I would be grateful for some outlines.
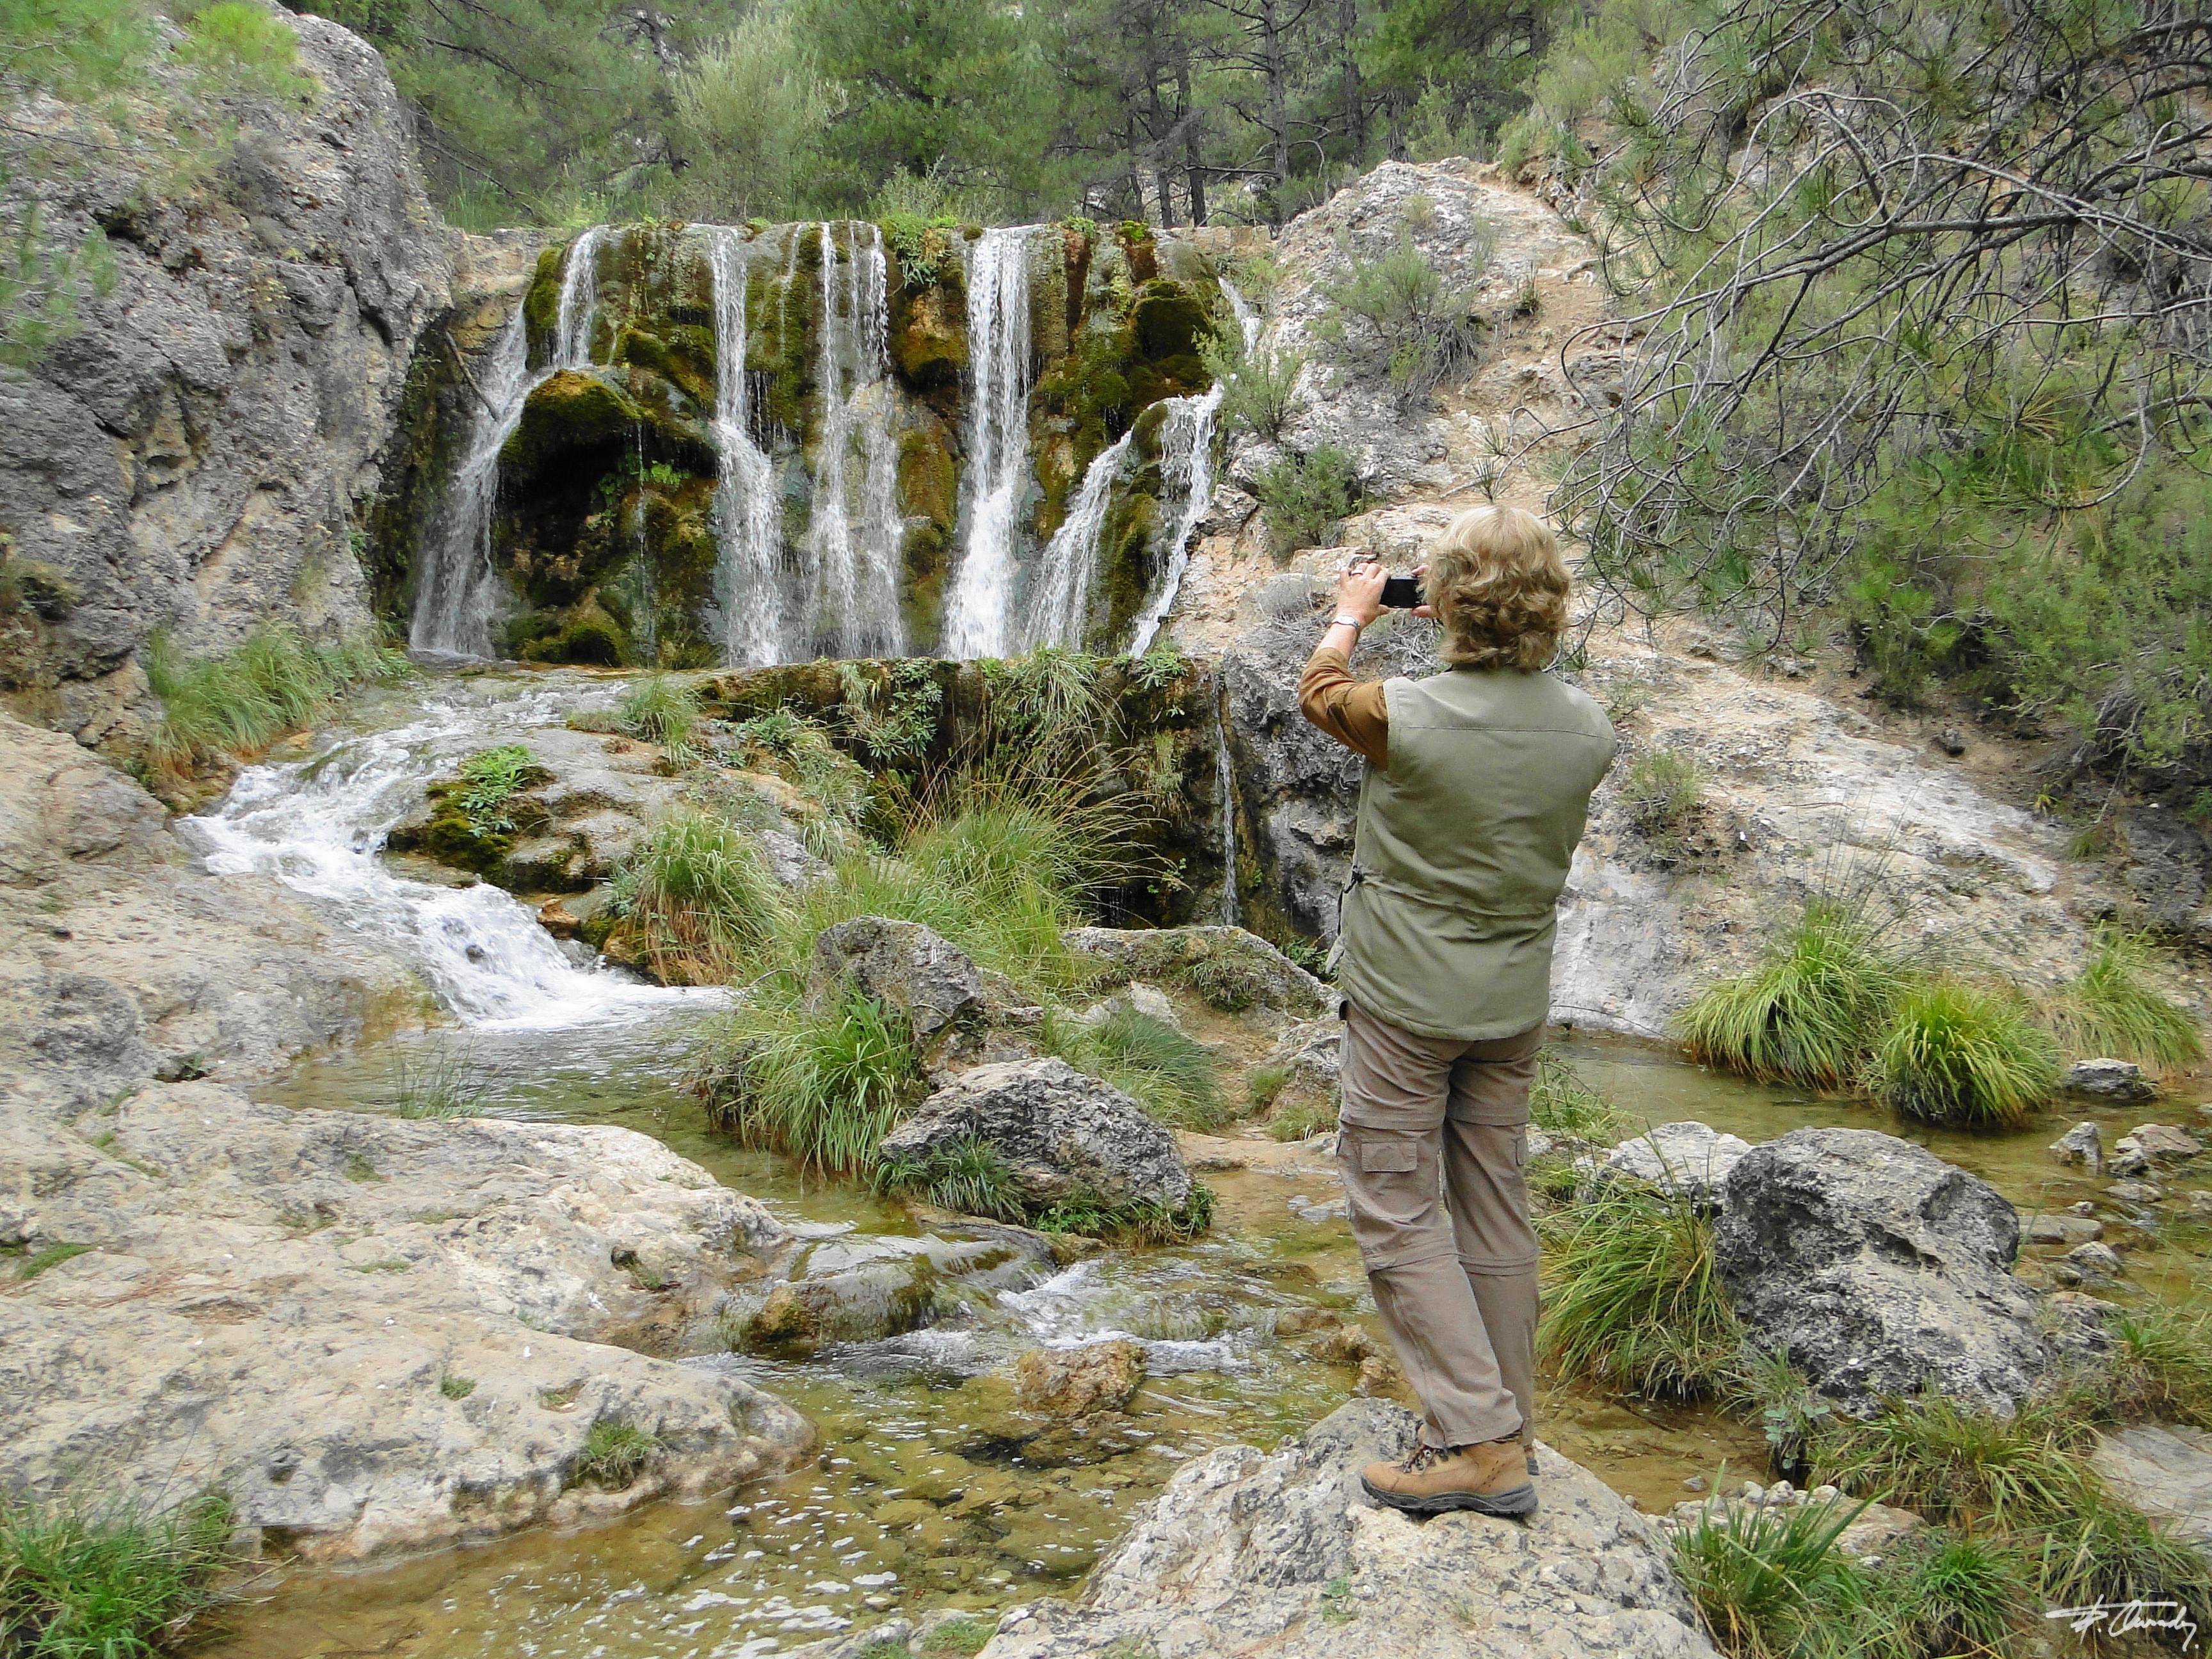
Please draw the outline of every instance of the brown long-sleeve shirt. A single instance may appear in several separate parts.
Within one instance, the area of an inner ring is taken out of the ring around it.
[[[1323,646],[1315,651],[1302,674],[1298,690],[1300,709],[1306,719],[1333,738],[1363,756],[1377,767],[1387,766],[1387,703],[1382,682],[1358,682],[1352,676],[1348,658],[1344,652]]]

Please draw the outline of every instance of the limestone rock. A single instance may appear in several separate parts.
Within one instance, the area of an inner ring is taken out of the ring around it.
[[[1931,1384],[1948,1395],[2000,1413],[2014,1409],[2041,1381],[2051,1356],[2034,1325],[2035,1297],[2011,1273],[2021,1232],[2014,1208],[1986,1182],[1911,1144],[1871,1130],[1803,1129],[1752,1149],[1723,1182],[1715,1234],[1718,1265],[1736,1310],[1756,1342],[1786,1352],[1816,1389],[1853,1414],[1877,1410],[1880,1395],[1910,1395]]]
[[[36,1199],[13,1228],[30,1243],[92,1246],[0,1298],[0,1482],[11,1488],[88,1470],[103,1490],[154,1497],[214,1482],[233,1494],[242,1522],[317,1560],[446,1546],[541,1522],[580,1522],[665,1492],[703,1492],[793,1466],[811,1441],[803,1418],[741,1379],[610,1344],[661,1346],[790,1245],[768,1212],[642,1134],[614,1127],[504,1121],[415,1122],[257,1104],[212,1083],[151,1085],[70,1140],[0,1141],[0,1187],[36,1166]],[[592,1425],[621,1419],[657,1437],[661,1446],[645,1474],[620,1492],[580,1482],[575,1464]]]
[[[1246,1446],[1225,1448],[1182,1468],[1073,1603],[1047,1600],[1010,1611],[980,1659],[1097,1659],[1110,1652],[1197,1659],[1232,1652],[1249,1659],[1362,1659],[1402,1655],[1433,1659],[1518,1659],[1534,1652],[1565,1659],[1711,1659],[1712,1650],[1673,1577],[1656,1528],[1589,1474],[1544,1446],[1537,1448],[1543,1509],[1527,1524],[1459,1513],[1423,1522],[1366,1504],[1356,1477],[1363,1462],[1402,1455],[1413,1442],[1417,1419],[1397,1406],[1364,1399],[1347,1405],[1271,1455]]]
[[[936,1324],[968,1298],[1026,1288],[1055,1271],[1058,1262],[1050,1240],[1026,1229],[974,1224],[912,1238],[882,1237],[832,1239],[805,1244],[786,1269],[790,1278],[775,1285],[744,1328],[749,1346],[783,1353],[809,1354],[825,1343],[873,1340]]]
[[[921,1157],[972,1137],[995,1146],[1010,1165],[1024,1200],[1039,1207],[1081,1194],[1115,1205],[1146,1203],[1179,1212],[1189,1200],[1192,1183],[1171,1133],[1146,1115],[1130,1097],[1054,1058],[981,1065],[954,1079],[927,1098],[914,1115],[881,1144],[882,1154]]]
[[[815,971],[818,986],[842,981],[908,1017],[917,1045],[927,1060],[935,1055],[959,1028],[974,1028],[984,1012],[984,985],[975,964],[955,946],[929,928],[910,922],[868,915],[824,928],[815,942]]]
[[[2067,1067],[2057,1085],[2061,1093],[2076,1097],[2126,1103],[2150,1099],[2156,1091],[2138,1064],[2117,1059],[2102,1058],[2081,1060]]]
[[[2053,1276],[2062,1283],[2074,1285],[2106,1285],[2114,1283],[2125,1271],[2118,1253],[2100,1242],[2087,1242],[2072,1248],[2052,1266]]]
[[[1331,990],[1266,941],[1238,927],[1183,927],[1129,930],[1089,927],[1069,930],[1064,938],[1070,948],[1096,958],[1127,979],[1183,981],[1217,1006],[1233,1011],[1256,1006],[1304,1018],[1313,1017],[1334,1006]]]
[[[1303,1112],[1311,1114],[1311,1121],[1332,1124],[1341,1111],[1341,1069],[1345,1026],[1340,1019],[1326,1018],[1287,1026],[1261,1064],[1263,1069],[1279,1069],[1283,1080],[1271,1105],[1273,1113]]]
[[[2025,1236],[2028,1242],[2041,1244],[2062,1244],[2070,1246],[2093,1242],[2102,1237],[2103,1224],[2094,1218],[2068,1214],[2045,1214],[2032,1218],[2027,1224]]]
[[[2050,1146],[2050,1150],[2062,1164],[2081,1167],[2092,1176],[2101,1173],[2104,1165],[2101,1128],[2094,1121],[2084,1121],[2075,1125]]]
[[[1067,1349],[1031,1351],[1020,1356],[1016,1367],[1016,1400],[1021,1409],[1059,1419],[1082,1418],[1099,1411],[1118,1411],[1125,1407],[1146,1376],[1144,1350],[1133,1340],[1115,1340]]]
[[[2118,1180],[2109,1183],[2103,1188],[2105,1194],[2116,1202],[2130,1205],[2147,1205],[2161,1201],[2165,1196],[2164,1189],[2154,1183],[2138,1180]]]
[[[1725,1178],[1752,1149],[1749,1143],[1735,1135],[1719,1133],[1700,1121],[1684,1121],[1657,1126],[1643,1135],[1622,1141],[1595,1164],[1599,1170],[1629,1176],[1702,1206],[1712,1205]]]
[[[2176,1534],[2212,1549],[2212,1431],[2181,1425],[2146,1425],[2118,1429],[2105,1435],[2091,1459],[2098,1474],[2120,1498],[2149,1514],[2166,1519]]]
[[[2166,1125],[2148,1124],[2135,1127],[2124,1139],[2130,1141],[2153,1163],[2179,1163],[2202,1155],[2205,1143],[2194,1133]]]

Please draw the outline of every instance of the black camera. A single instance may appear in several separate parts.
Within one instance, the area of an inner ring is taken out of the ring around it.
[[[1386,578],[1381,597],[1381,604],[1387,608],[1413,609],[1425,602],[1419,580],[1413,576],[1392,576]]]

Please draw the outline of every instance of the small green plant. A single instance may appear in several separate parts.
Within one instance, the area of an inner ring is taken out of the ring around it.
[[[690,743],[699,720],[699,702],[696,693],[690,688],[665,676],[656,674],[645,678],[626,694],[617,708],[617,720],[629,735],[663,746],[670,759],[681,768],[691,759]]]
[[[1709,1512],[1675,1538],[1673,1547],[1677,1572],[1689,1597],[1723,1652],[1741,1656],[1795,1655],[1806,1632],[1862,1598],[1857,1571],[1835,1549],[1836,1540],[1865,1506],[1840,1502],[1768,1508],[1739,1504]]]
[[[1337,1112],[1328,1102],[1316,1092],[1303,1094],[1291,1103],[1277,1108],[1264,1126],[1268,1137],[1280,1142],[1301,1141],[1337,1127]]]
[[[394,1273],[410,1271],[413,1264],[404,1258],[390,1257],[362,1263],[349,1264],[349,1270],[363,1273]]]
[[[2014,1127],[2051,1096],[2059,1077],[2056,1042],[2034,1024],[2017,998],[1945,975],[1911,983],[1899,994],[1871,1059],[1869,1080],[1873,1093],[1902,1114],[1932,1122]]]
[[[1629,820],[1658,857],[1672,861],[1681,858],[1704,801],[1704,775],[1693,759],[1673,750],[1662,750],[1639,756],[1631,767],[1621,796]]]
[[[1564,1378],[1590,1377],[1640,1395],[1665,1398],[1695,1397],[1710,1392],[1727,1376],[1741,1342],[1741,1330],[1719,1276],[1711,1224],[1691,1201],[1618,1176],[1599,1185],[1593,1194],[1539,1222],[1546,1243],[1544,1315],[1538,1341]]]
[[[939,1656],[952,1656],[954,1659],[970,1659],[988,1644],[996,1630],[995,1623],[966,1617],[949,1620],[931,1632],[921,1650],[927,1659],[939,1659]]]
[[[762,866],[753,841],[725,818],[684,808],[660,822],[628,856],[613,883],[608,908],[655,977],[672,982],[712,983],[728,976],[740,957],[775,926],[782,907],[781,890]]]
[[[404,655],[368,641],[330,646],[310,645],[295,630],[271,626],[257,632],[234,651],[191,660],[179,656],[167,636],[157,632],[149,641],[146,665],[148,681],[163,711],[146,742],[146,766],[157,779],[179,782],[197,767],[220,756],[248,757],[265,750],[276,738],[310,722],[334,696],[357,682],[393,679],[412,671]]]
[[[16,1275],[19,1281],[30,1281],[52,1268],[94,1249],[94,1246],[86,1243],[55,1243],[30,1252],[22,1259]]]
[[[377,1182],[383,1179],[371,1162],[358,1151],[348,1151],[342,1170],[344,1178],[360,1183]]]
[[[480,751],[463,762],[458,773],[461,786],[454,799],[472,832],[479,837],[512,834],[517,826],[507,809],[514,795],[547,775],[536,763],[529,749],[514,744]]]
[[[476,1380],[448,1373],[441,1376],[439,1384],[440,1394],[447,1400],[458,1401],[466,1398],[474,1392],[477,1385]]]
[[[1155,1119],[1176,1127],[1201,1130],[1217,1128],[1227,1115],[1219,1084],[1220,1061],[1216,1054],[1171,1024],[1126,1005],[1114,1008],[1102,1022],[1087,1027],[1054,1021],[1047,1034],[1047,1044],[1071,1063],[1130,1095]]]
[[[0,1497],[0,1652],[28,1659],[131,1659],[163,1651],[186,1621],[216,1599],[212,1583],[228,1562],[234,1511],[227,1498],[208,1492],[158,1515],[123,1499],[101,1504],[73,1496],[43,1503]]]
[[[218,0],[191,15],[185,38],[176,49],[176,58],[210,78],[218,90],[230,88],[296,100],[313,94],[317,82],[296,68],[298,35],[289,21],[245,0]]]
[[[397,1067],[392,1103],[393,1115],[404,1119],[445,1121],[483,1116],[490,1091],[490,1078],[477,1067],[471,1050],[440,1049],[403,1056]]]
[[[623,1490],[631,1486],[662,1449],[662,1442],[653,1433],[619,1419],[605,1418],[592,1424],[574,1468],[576,1482],[590,1481],[611,1490]]]
[[[1263,1112],[1272,1106],[1290,1079],[1292,1069],[1287,1064],[1272,1064],[1256,1067],[1248,1073],[1245,1081],[1246,1104],[1249,1110],[1255,1113]]]
[[[1077,1193],[1053,1205],[1035,1218],[1032,1224],[1041,1231],[1073,1234],[1125,1245],[1182,1243],[1201,1235],[1210,1228],[1215,1200],[1212,1189],[1193,1180],[1189,1198],[1178,1211],[1154,1203],[1115,1203],[1092,1194]]]
[[[1273,553],[1280,559],[1301,549],[1332,544],[1343,519],[1356,511],[1364,493],[1355,458],[1340,446],[1322,442],[1304,454],[1285,453],[1261,471],[1256,481],[1256,491]]]
[[[1330,307],[1319,325],[1322,337],[1341,343],[1356,362],[1383,374],[1407,403],[1423,398],[1470,356],[1479,340],[1482,320],[1474,307],[1474,284],[1494,244],[1494,232],[1479,224],[1466,239],[1467,257],[1474,266],[1466,286],[1451,286],[1407,233],[1388,252],[1372,259],[1362,258],[1346,246],[1346,274],[1322,286]]]
[[[1347,1623],[1358,1618],[1358,1611],[1348,1575],[1340,1575],[1325,1583],[1320,1593],[1320,1604],[1324,1620],[1330,1624]]]
[[[811,1167],[843,1173],[874,1167],[877,1146],[921,1098],[924,1079],[905,1016],[853,989],[825,1009],[797,999],[778,1001],[764,998],[724,1015],[708,1036],[695,1073],[715,1123],[744,1144],[785,1152]]]
[[[1279,440],[1296,401],[1297,386],[1307,361],[1304,354],[1290,347],[1261,343],[1248,350],[1233,328],[1201,347],[1202,356],[1210,374],[1223,387],[1220,418],[1228,428],[1249,430],[1270,441]]]
[[[1854,1080],[1889,1017],[1907,978],[1905,964],[1862,902],[1815,895],[1795,922],[1769,941],[1760,965],[1747,974],[1715,982],[1700,992],[1679,1018],[1676,1029],[1691,1058],[1763,1080],[1839,1088]]]
[[[891,1155],[877,1162],[872,1180],[876,1190],[889,1196],[919,1198],[957,1213],[1016,1222],[1024,1219],[1027,1212],[1008,1164],[993,1144],[973,1137],[964,1137],[922,1157]]]
[[[2186,1066],[2203,1058],[2203,1039],[2190,1015],[2146,981],[2152,950],[2148,938],[2107,922],[2098,930],[2095,954],[2069,987],[2057,1017],[2058,1033],[2072,1052],[2087,1056],[2124,1058],[2160,1066]]]
[[[1547,1048],[1539,1052],[1536,1078],[1530,1096],[1530,1121],[1550,1134],[1602,1142],[1616,1141],[1627,1129],[1627,1117],[1611,1098],[1588,1084],[1568,1061]]]
[[[2120,1417],[2184,1421],[2202,1427],[2212,1427],[2212,1308],[2201,1304],[2179,1310],[2155,1303],[2126,1310],[2109,1317],[2107,1327],[2115,1345],[2111,1366],[2112,1408]]]

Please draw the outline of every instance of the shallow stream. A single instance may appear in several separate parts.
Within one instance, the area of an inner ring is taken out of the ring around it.
[[[1328,1161],[1316,1152],[1254,1140],[1248,1166],[1206,1175],[1219,1197],[1214,1232],[1189,1246],[1099,1256],[977,1307],[959,1326],[829,1348],[805,1363],[712,1352],[684,1362],[734,1368],[792,1401],[820,1427],[822,1453],[812,1467],[707,1504],[658,1503],[593,1529],[533,1531],[501,1542],[350,1573],[302,1571],[263,1584],[194,1650],[207,1659],[287,1659],[379,1653],[425,1659],[743,1659],[788,1650],[890,1609],[950,1604],[984,1609],[1073,1589],[1180,1463],[1226,1442],[1273,1444],[1346,1399],[1357,1373],[1316,1355],[1297,1334],[1345,1316],[1374,1326],[1356,1257],[1341,1222],[1308,1219],[1291,1206],[1335,1196]],[[457,1024],[304,1061],[261,1092],[291,1106],[391,1110],[410,1068],[459,1063],[481,1084],[486,1115],[620,1125],[652,1135],[824,1241],[917,1232],[915,1218],[852,1186],[804,1180],[781,1158],[744,1151],[713,1132],[680,1081],[685,1030],[713,994],[658,993],[580,960],[499,890],[415,879],[379,856],[381,836],[459,757],[545,719],[547,708],[612,694],[603,682],[543,676],[452,683],[308,759],[252,769],[198,831],[213,861],[276,872],[345,925],[413,954]],[[2044,1150],[2068,1121],[2097,1115],[2116,1136],[2147,1111],[2049,1114],[2020,1132],[1995,1137],[1906,1128],[1850,1103],[1741,1085],[1635,1045],[1572,1038],[1564,1048],[1583,1075],[1644,1123],[1696,1117],[1755,1142],[1810,1124],[1852,1124],[1904,1133],[1992,1181],[2028,1214],[2100,1198],[2101,1184],[2062,1168]],[[1679,1501],[1686,1478],[1764,1468],[1758,1433],[1703,1409],[1664,1407],[1553,1386],[1541,1404],[1545,1437],[1650,1510]],[[1099,1437],[1049,1436],[1012,1455],[992,1431],[1004,1394],[994,1377],[1021,1351],[1115,1336],[1142,1341],[1151,1375],[1123,1424]],[[2130,1265],[2147,1287],[2181,1289],[2203,1272],[2202,1241],[2142,1234]]]

